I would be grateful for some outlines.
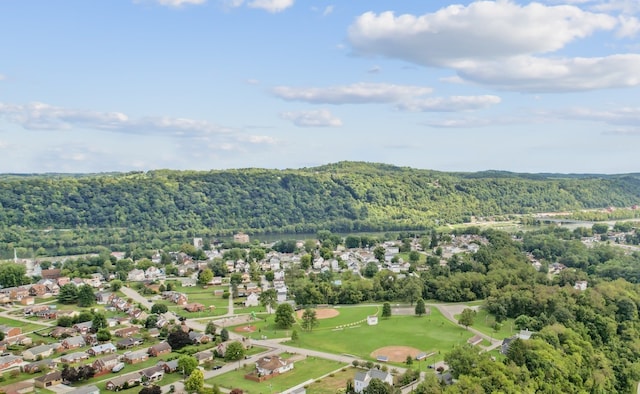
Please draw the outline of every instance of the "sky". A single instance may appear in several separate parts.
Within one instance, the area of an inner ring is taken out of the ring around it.
[[[0,173],[147,171],[155,169],[204,170],[236,168],[303,168],[346,160],[375,162],[443,171],[503,170],[519,172],[612,173],[640,172],[640,0],[441,1],[435,0],[358,1],[284,0],[5,0],[0,3]]]

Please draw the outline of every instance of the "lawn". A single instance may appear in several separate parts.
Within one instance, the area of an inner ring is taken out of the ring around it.
[[[280,392],[309,380],[313,380],[338,369],[345,367],[343,363],[310,357],[295,362],[294,370],[260,383],[245,379],[244,375],[251,372],[256,368],[252,365],[247,365],[238,370],[221,375],[208,380],[205,382],[212,385],[216,384],[220,387],[231,388],[240,388],[246,393],[255,393]]]
[[[369,356],[372,351],[385,346],[409,346],[426,352],[439,351],[443,354],[452,349],[454,345],[465,343],[472,333],[446,319],[436,308],[432,308],[431,316],[416,317],[411,315],[405,316],[393,316],[388,319],[380,319],[378,325],[370,326],[365,323],[355,327],[338,330],[315,330],[311,332],[299,331],[299,339],[294,342],[289,342],[290,345],[339,354],[350,354],[365,360],[374,360]]]
[[[494,316],[481,308],[477,313],[475,317],[474,324],[470,326],[483,333],[497,339],[502,339],[513,336],[517,332],[514,323],[514,319],[510,318],[503,322],[500,330],[496,332],[493,327],[495,320]],[[460,315],[456,315],[455,318],[458,319]]]
[[[35,323],[29,323],[4,317],[0,317],[0,325],[5,325],[13,327],[20,327],[23,333],[40,330],[48,326]]]
[[[335,394],[340,389],[346,388],[346,384],[349,379],[353,379],[357,371],[354,367],[349,367],[331,374],[332,376],[327,376],[310,384],[306,390],[306,394]]]

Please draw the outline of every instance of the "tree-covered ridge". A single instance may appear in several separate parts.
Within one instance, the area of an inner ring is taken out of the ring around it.
[[[54,175],[0,176],[0,225],[35,228],[126,227],[160,230],[212,229],[220,232],[238,230],[261,232],[309,232],[324,228],[340,231],[409,229],[430,227],[436,221],[454,223],[465,221],[471,217],[616,206],[631,206],[640,200],[640,179],[636,176],[568,176],[495,172],[471,173],[448,173],[371,163],[343,162],[314,168],[279,170],[251,169],[200,172],[162,170],[143,173],[81,175]]]

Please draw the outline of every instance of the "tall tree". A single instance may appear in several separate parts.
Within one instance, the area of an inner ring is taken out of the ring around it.
[[[468,308],[465,308],[460,315],[459,320],[458,318],[458,323],[464,326],[468,329],[469,326],[473,325],[475,319],[476,313],[476,311]]]
[[[415,310],[415,314],[420,317],[426,313],[426,309],[424,301],[422,298],[419,298],[416,303]]]
[[[308,331],[312,331],[313,327],[315,327],[318,323],[317,315],[315,310],[310,308],[306,308],[303,313],[301,318],[302,320],[302,328]]]
[[[215,324],[213,320],[212,320],[208,322],[205,328],[205,334],[213,336],[215,336],[216,332],[216,328]]]
[[[235,361],[240,360],[244,357],[245,353],[244,347],[241,343],[237,341],[233,341],[227,345],[225,352],[225,361]]]
[[[195,357],[188,355],[183,355],[178,358],[178,370],[176,371],[183,373],[183,377],[189,375],[198,367],[198,361]]]
[[[211,282],[214,276],[212,270],[208,268],[206,268],[200,272],[198,276],[198,282],[202,285],[206,285]]]
[[[106,316],[102,313],[98,312],[94,314],[94,316],[92,320],[92,332],[96,332],[101,329],[107,328],[107,321]]]
[[[4,263],[0,265],[0,285],[3,287],[14,287],[30,283],[29,277],[26,277],[26,266],[22,264],[10,263]]]
[[[287,303],[283,303],[278,306],[276,310],[275,321],[276,326],[281,329],[287,329],[291,327],[295,323],[295,319],[293,315],[294,311],[291,305]]]
[[[277,304],[277,295],[276,290],[271,288],[266,290],[262,292],[259,298],[260,300],[261,305],[271,313],[271,312]]]
[[[88,307],[94,305],[96,301],[95,295],[92,288],[87,285],[82,285],[78,287],[77,299],[78,301],[78,306],[83,307]]]
[[[184,383],[184,387],[186,391],[190,393],[197,392],[203,389],[204,385],[204,376],[203,372],[198,369],[194,369]]]
[[[392,313],[391,306],[389,302],[385,302],[383,305],[382,312],[381,316],[384,318],[388,318],[391,317]]]

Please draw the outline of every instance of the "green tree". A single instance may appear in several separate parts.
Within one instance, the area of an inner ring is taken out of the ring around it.
[[[223,328],[220,332],[220,338],[222,342],[226,342],[229,338],[229,333],[227,329],[225,328]]]
[[[178,371],[183,373],[183,377],[189,375],[198,367],[198,361],[195,357],[188,355],[183,355],[178,358]]]
[[[206,268],[200,272],[198,276],[198,282],[202,285],[206,285],[211,282],[214,276],[212,270],[208,268]]]
[[[185,390],[189,393],[199,392],[204,386],[204,377],[203,372],[198,369],[194,369],[184,383]]]
[[[63,304],[73,304],[77,303],[78,299],[78,289],[75,285],[71,283],[67,283],[60,288],[58,295],[58,301]]]
[[[116,292],[122,288],[123,284],[121,280],[119,280],[115,279],[117,280],[112,280],[109,284],[111,291]]]
[[[392,312],[391,306],[389,302],[385,302],[383,305],[382,312],[381,316],[384,318],[389,318],[390,316],[391,318]]]
[[[157,327],[157,324],[159,319],[158,315],[154,314],[152,314],[148,316],[145,321],[145,328],[149,329],[152,328]]]
[[[216,328],[215,324],[213,320],[212,320],[208,322],[205,328],[205,334],[213,336],[215,336],[216,332]]]
[[[609,225],[605,223],[595,223],[592,225],[592,229],[593,233],[598,234],[606,234],[609,230]]]
[[[299,335],[297,330],[295,329],[292,330],[291,339],[293,341],[297,341],[299,339]]]
[[[413,264],[415,264],[419,262],[420,258],[420,253],[414,250],[409,253],[409,262]]]
[[[362,270],[362,275],[367,278],[373,278],[376,274],[378,271],[378,266],[375,262],[369,261]]]
[[[271,312],[277,304],[277,294],[275,289],[271,288],[266,290],[261,293],[259,298],[261,305],[271,313]]]
[[[227,345],[225,352],[225,361],[236,361],[241,359],[245,356],[245,351],[244,347],[241,343],[237,341],[233,341]]]
[[[100,342],[105,342],[110,340],[112,336],[109,330],[105,328],[102,328],[98,330],[96,334],[96,339]]]
[[[306,271],[307,270],[311,267],[312,260],[313,258],[311,254],[308,253],[301,256],[301,260],[300,265],[301,269]]]
[[[26,266],[22,264],[10,263],[2,263],[0,266],[0,285],[3,287],[14,287],[19,286],[30,283],[29,277],[26,277]]]
[[[473,325],[475,319],[476,313],[476,311],[468,308],[465,308],[460,315],[459,320],[458,318],[458,323],[464,326],[468,329],[469,326]]]
[[[426,309],[424,301],[422,298],[419,298],[416,303],[415,309],[415,313],[417,316],[421,316],[425,314],[426,313]]]
[[[380,246],[378,246],[373,250],[374,256],[380,263],[384,263],[386,251],[385,251],[384,247]]]
[[[318,323],[317,315],[315,310],[310,308],[306,308],[303,312],[301,319],[302,319],[302,328],[308,331],[312,331],[313,327],[315,327]]]
[[[168,308],[166,304],[164,304],[156,303],[152,305],[150,312],[153,314],[163,314],[168,312]]]
[[[87,285],[83,285],[78,287],[78,306],[83,307],[89,307],[95,304],[96,300],[95,295],[93,289]]]
[[[103,313],[99,313],[99,312],[94,314],[92,321],[92,329],[95,333],[96,332],[101,329],[107,328],[107,321],[106,317]]]
[[[295,323],[295,319],[293,315],[294,311],[291,305],[287,303],[284,303],[277,306],[275,317],[275,323],[278,328],[283,329],[287,329],[291,327]]]
[[[377,378],[370,379],[369,385],[363,389],[362,393],[367,394],[393,394],[393,387],[387,383]]]
[[[178,350],[192,343],[190,337],[189,339],[189,334],[181,329],[177,329],[169,334],[167,338],[167,341],[173,350]]]

